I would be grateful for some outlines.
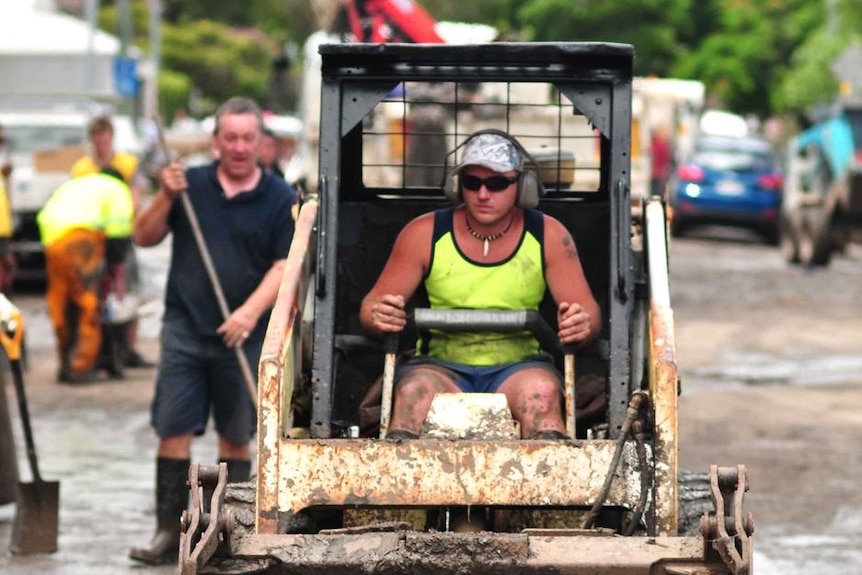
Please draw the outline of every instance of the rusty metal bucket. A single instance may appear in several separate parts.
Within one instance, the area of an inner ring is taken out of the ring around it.
[[[59,513],[59,481],[44,481],[40,476],[25,391],[20,357],[23,328],[20,312],[13,307],[10,317],[6,318],[0,331],[0,340],[9,358],[20,414],[32,476],[32,483],[19,482],[15,519],[10,547],[11,552],[21,554],[56,552],[57,548]]]

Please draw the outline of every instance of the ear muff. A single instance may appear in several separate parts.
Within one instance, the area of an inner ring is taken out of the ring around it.
[[[446,198],[453,203],[459,203],[463,201],[456,166],[450,167],[450,159],[454,159],[458,150],[465,146],[474,138],[484,134],[495,134],[508,140],[518,151],[522,157],[522,165],[517,186],[516,205],[522,208],[529,209],[537,207],[540,198],[544,196],[545,191],[541,183],[540,169],[537,161],[517,140],[505,132],[495,129],[484,129],[473,133],[470,137],[447,154],[445,162],[445,174],[443,184],[443,191]]]
[[[458,175],[453,168],[447,168],[445,178],[443,185],[443,191],[446,198],[450,201],[457,204],[462,202],[462,198],[460,188],[460,183],[458,180]]]

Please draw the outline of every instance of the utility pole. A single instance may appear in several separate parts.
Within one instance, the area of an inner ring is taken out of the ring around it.
[[[146,85],[144,113],[148,117],[152,117],[159,114],[158,96],[158,79],[161,62],[161,45],[162,41],[161,34],[162,5],[161,0],[149,0],[149,27],[150,51],[148,71],[149,73]]]
[[[88,26],[88,37],[85,70],[86,68],[86,80],[85,93],[92,94],[96,92],[97,88],[95,84],[96,80],[95,40],[97,29],[97,16],[99,9],[99,0],[86,0],[85,11],[86,19]]]
[[[837,24],[836,0],[825,0],[827,33],[830,37],[834,37],[838,33]]]
[[[128,57],[129,47],[132,31],[131,13],[130,11],[129,0],[118,0],[118,22],[120,45],[120,58],[124,60]],[[120,105],[121,112],[125,114],[129,114],[132,103],[128,97],[122,97]]]

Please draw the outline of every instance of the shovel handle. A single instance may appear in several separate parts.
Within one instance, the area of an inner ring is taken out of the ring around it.
[[[398,346],[398,333],[387,333],[384,337],[384,350],[385,354],[381,406],[380,429],[379,437],[384,440],[388,432],[391,417],[394,377]]]
[[[21,422],[24,432],[28,456],[34,481],[41,482],[28,408],[25,392],[22,369],[20,361],[23,335],[23,319],[20,310],[0,293],[0,305],[3,309],[2,314],[2,325],[0,325],[0,341],[9,359],[18,403]]]
[[[14,358],[10,357],[10,364],[18,402],[20,417],[25,437],[27,452],[33,478],[35,483],[39,483],[42,481],[38,466],[35,445],[30,421],[29,412],[25,391],[20,358]]]

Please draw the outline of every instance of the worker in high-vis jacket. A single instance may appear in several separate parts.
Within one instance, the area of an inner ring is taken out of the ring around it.
[[[100,306],[102,285],[106,275],[116,278],[121,277],[124,258],[131,244],[134,213],[132,195],[121,174],[112,168],[105,168],[99,173],[72,178],[55,190],[37,217],[42,242],[45,246],[47,281],[47,302],[49,314],[56,336],[60,367],[57,380],[62,383],[83,383],[92,381],[96,378],[95,368],[101,344]]]
[[[14,231],[13,218],[9,197],[11,191],[7,185],[7,181],[2,172],[2,156],[0,156],[0,292],[11,295],[15,265],[15,260],[11,250],[11,239]],[[2,138],[2,127],[0,127],[0,138]]]

